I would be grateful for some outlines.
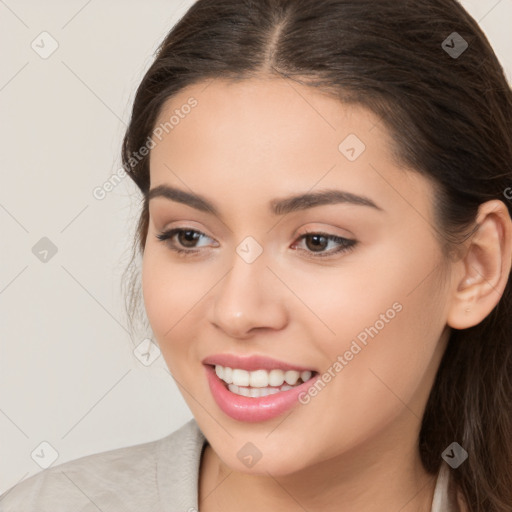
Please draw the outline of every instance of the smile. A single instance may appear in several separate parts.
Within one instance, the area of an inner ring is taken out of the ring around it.
[[[300,403],[298,397],[312,386],[319,376],[318,371],[259,355],[244,357],[231,354],[219,354],[205,358],[202,362],[206,372],[206,376],[212,397],[221,411],[233,419],[243,422],[255,422],[264,421],[277,417]]]
[[[312,376],[313,372],[308,370],[300,372],[296,370],[289,370],[273,369],[269,371],[264,369],[260,369],[255,371],[248,371],[243,369],[226,367],[219,365],[215,365],[215,372],[218,377],[227,384],[227,387],[231,392],[241,396],[256,398],[266,396],[288,390],[309,380]]]

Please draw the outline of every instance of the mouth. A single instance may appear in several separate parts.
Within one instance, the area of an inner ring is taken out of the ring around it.
[[[299,405],[302,394],[307,392],[308,388],[313,385],[319,376],[316,370],[290,365],[266,358],[253,357],[245,359],[235,358],[228,356],[220,356],[224,365],[211,361],[212,357],[203,361],[210,392],[217,405],[223,413],[235,420],[242,422],[258,422],[270,420],[279,416]],[[246,367],[240,369],[237,365]],[[227,366],[228,362],[234,366]]]

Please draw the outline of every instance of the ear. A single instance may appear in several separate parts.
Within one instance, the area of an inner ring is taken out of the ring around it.
[[[499,301],[506,287],[512,263],[512,222],[506,205],[501,200],[491,200],[480,205],[476,218],[478,228],[469,240],[467,250],[464,257],[453,265],[458,266],[458,271],[453,272],[453,292],[449,306],[447,324],[456,329],[465,329],[478,324],[489,315]]]

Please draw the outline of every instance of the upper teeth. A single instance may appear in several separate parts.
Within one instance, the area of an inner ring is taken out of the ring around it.
[[[248,386],[260,388],[269,386],[276,387],[282,386],[284,382],[291,386],[295,385],[300,378],[305,382],[310,379],[312,375],[312,371],[305,371],[301,372],[294,370],[285,371],[278,369],[274,369],[269,371],[262,369],[254,371],[249,371],[241,369],[235,369],[228,367],[224,367],[220,365],[215,365],[215,372],[219,378],[228,384],[234,384],[238,386]]]

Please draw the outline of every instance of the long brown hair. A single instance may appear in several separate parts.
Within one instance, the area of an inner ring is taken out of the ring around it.
[[[512,183],[512,92],[490,44],[479,27],[456,0],[198,0],[163,40],[137,91],[122,148],[123,165],[142,193],[142,204],[131,263],[144,252],[148,223],[149,156],[133,159],[151,135],[164,102],[190,84],[217,78],[240,80],[258,76],[279,76],[305,84],[345,101],[363,105],[377,114],[394,138],[396,160],[433,180],[439,190],[435,205],[437,227],[447,258],[470,233],[479,204],[491,199],[504,199],[511,213],[512,204],[503,196]],[[423,416],[419,444],[422,461],[427,471],[434,474],[440,469],[442,451],[455,440],[470,454],[467,460],[451,473],[472,512],[510,512],[512,508],[512,292],[511,277],[497,306],[479,325],[463,330],[453,329]],[[135,313],[140,296],[133,282],[126,301],[130,319]],[[454,46],[453,37],[469,46],[459,56],[446,50]]]

